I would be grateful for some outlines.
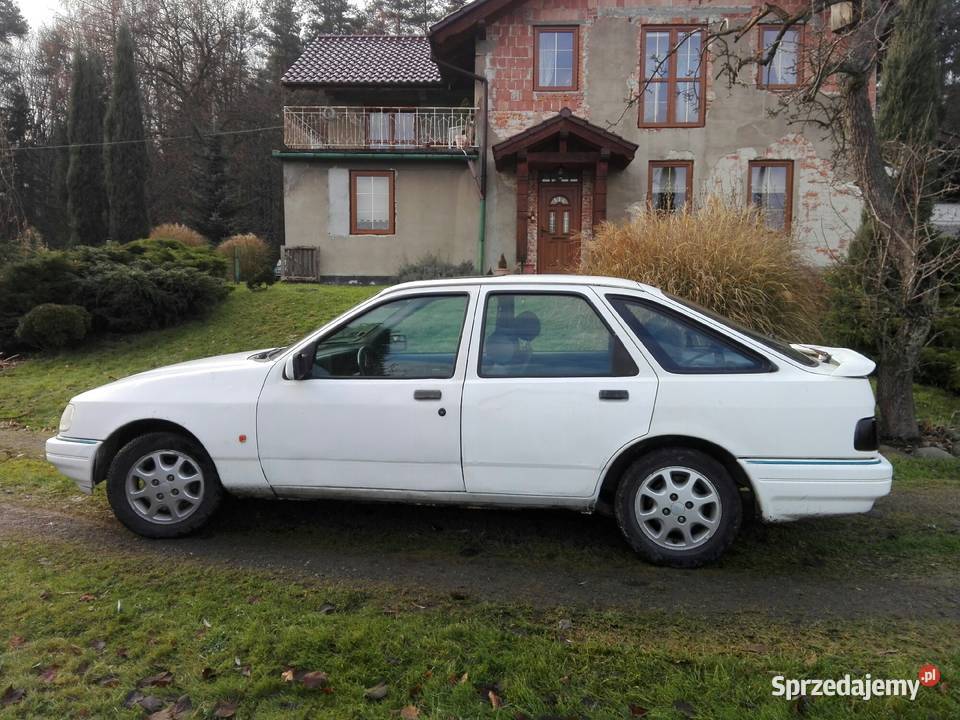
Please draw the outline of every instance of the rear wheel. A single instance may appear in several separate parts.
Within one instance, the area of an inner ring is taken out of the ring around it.
[[[654,564],[683,568],[690,568],[716,561],[732,543],[741,525],[742,505],[737,486],[723,465],[709,455],[693,449],[676,447],[656,450],[638,459],[625,472],[618,486],[615,502],[615,513],[620,527],[627,541],[636,552]]]
[[[127,528],[140,535],[155,538],[171,538],[189,534],[204,525],[220,504],[223,492],[215,467],[202,447],[190,438],[170,432],[148,433],[131,441],[121,449],[112,462],[107,477],[108,498],[115,515]]]

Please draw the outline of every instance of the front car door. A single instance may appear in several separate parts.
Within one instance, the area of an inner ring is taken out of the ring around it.
[[[634,344],[618,336],[624,330],[596,293],[583,286],[549,286],[549,290],[532,290],[529,285],[483,287],[478,303],[463,396],[462,445],[465,488],[472,493],[582,497],[593,496],[603,467],[619,449],[648,432],[657,388],[657,376]]]
[[[286,379],[282,362],[271,371],[259,399],[257,420],[259,454],[266,477],[274,488],[360,488],[429,491],[460,491],[464,490],[460,460],[460,414],[467,341],[463,330],[472,316],[477,289],[444,288],[443,292],[388,295],[294,352],[307,351],[313,358],[313,368],[307,379]]]

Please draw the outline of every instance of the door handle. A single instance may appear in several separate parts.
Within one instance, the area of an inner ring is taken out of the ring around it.
[[[599,390],[599,400],[629,400],[629,392],[626,390]]]
[[[414,391],[414,399],[419,401],[438,400],[442,399],[442,391],[436,390],[419,389]]]

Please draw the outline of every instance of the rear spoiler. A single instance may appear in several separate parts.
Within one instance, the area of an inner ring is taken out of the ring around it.
[[[816,356],[822,363],[816,368],[810,368],[812,371],[839,377],[866,377],[872,373],[876,367],[876,363],[865,356],[853,350],[845,348],[836,348],[805,344],[795,344],[790,347],[806,354]]]

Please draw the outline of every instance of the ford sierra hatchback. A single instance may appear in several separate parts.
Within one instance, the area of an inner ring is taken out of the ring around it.
[[[506,276],[408,283],[388,288],[290,347],[226,355],[155,369],[77,395],[64,410],[58,434],[46,443],[47,458],[88,493],[102,481],[117,518],[132,531],[150,537],[181,537],[205,524],[225,493],[268,498],[327,498],[500,507],[546,507],[612,512],[631,548],[651,562],[687,568],[716,560],[735,539],[744,513],[757,511],[768,522],[866,511],[891,488],[892,467],[878,452],[873,393],[867,378],[875,363],[850,350],[787,344],[753,332],[646,285],[609,277]]]

